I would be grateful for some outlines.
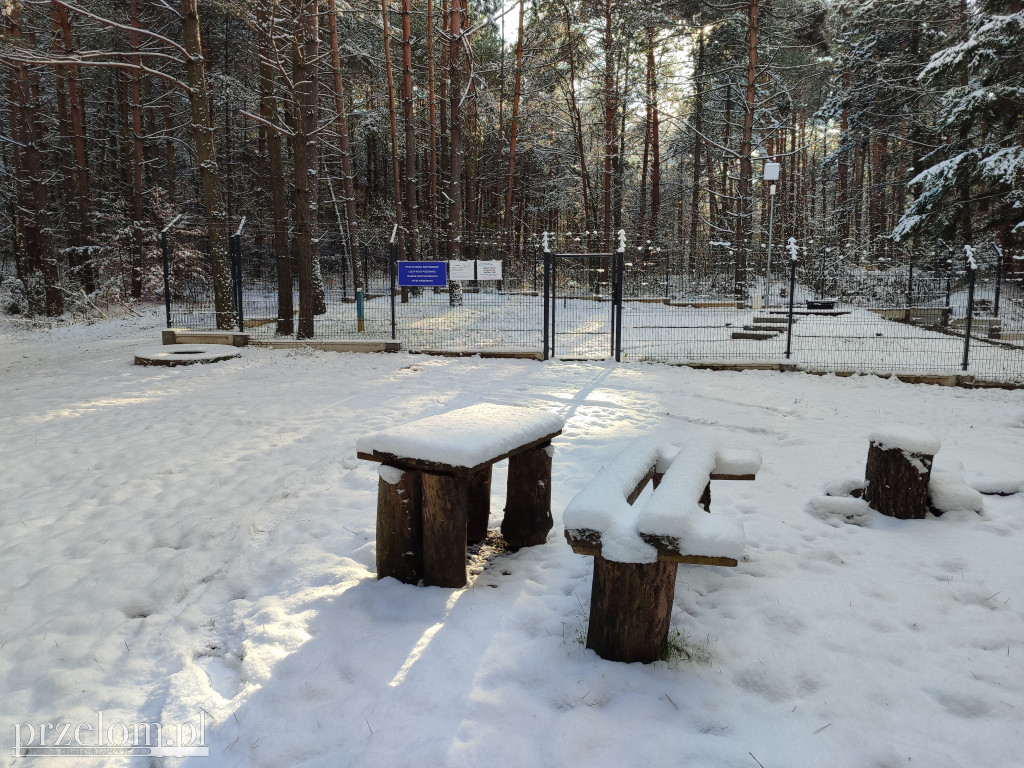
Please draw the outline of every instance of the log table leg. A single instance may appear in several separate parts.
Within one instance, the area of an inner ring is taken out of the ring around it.
[[[586,646],[605,659],[614,661],[651,663],[661,657],[666,647],[673,603],[677,564],[672,562],[659,562],[644,564],[613,562],[597,554],[594,559],[594,572],[588,632]]]
[[[507,496],[501,532],[511,550],[545,543],[547,536],[553,525],[551,510],[551,484],[552,444],[548,443],[509,457]]]
[[[409,584],[417,584],[422,576],[423,561],[421,500],[421,472],[404,470],[386,466],[382,468],[378,491],[376,559],[378,579],[392,577]]]
[[[469,482],[466,477],[422,472],[423,557],[423,580],[426,585],[457,588],[467,584],[466,558],[467,536],[467,506]]]
[[[899,448],[890,448],[871,441],[868,454],[865,473],[866,483],[864,498],[872,508],[886,515],[901,519],[924,519],[928,510],[928,489],[934,456],[921,453],[915,453]]]
[[[467,540],[469,544],[476,544],[484,541],[486,537],[490,513],[490,506],[492,466],[489,465],[475,473],[470,477],[468,488],[468,507]]]

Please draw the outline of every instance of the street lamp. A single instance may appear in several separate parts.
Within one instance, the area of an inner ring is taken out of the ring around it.
[[[776,192],[776,186],[775,182],[779,179],[781,166],[776,162],[765,162],[764,166],[763,177],[764,181],[771,182],[769,189],[770,201],[769,229],[768,238],[768,249],[766,267],[765,297],[764,302],[766,307],[769,307],[770,297],[771,259],[774,210],[774,204]]]

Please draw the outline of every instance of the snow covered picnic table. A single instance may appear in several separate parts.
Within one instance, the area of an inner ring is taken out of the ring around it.
[[[501,531],[511,549],[544,543],[553,523],[550,510],[552,439],[561,433],[564,422],[559,416],[543,410],[495,404],[479,404],[392,427],[357,441],[357,458],[380,462],[377,517],[377,578],[390,576],[407,583],[461,588],[467,581],[465,556],[467,544],[484,540],[490,511],[490,488],[493,463],[509,458],[507,499]]]
[[[565,536],[575,553],[595,557],[587,646],[609,660],[653,662],[662,654],[667,642],[678,563],[733,567],[742,555],[744,535],[740,520],[710,513],[710,480],[754,480],[762,462],[758,453],[750,450],[722,449],[713,441],[697,434],[679,445],[658,437],[640,438],[632,443],[608,465],[572,500],[564,512]],[[655,491],[640,505],[636,505],[649,482],[653,482]]]

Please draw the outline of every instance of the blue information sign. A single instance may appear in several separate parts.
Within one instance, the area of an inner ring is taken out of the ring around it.
[[[443,261],[398,261],[398,286],[403,287],[411,287],[415,286],[428,287],[445,287],[447,283],[447,263]]]

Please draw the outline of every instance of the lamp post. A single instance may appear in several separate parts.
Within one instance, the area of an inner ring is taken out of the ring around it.
[[[764,166],[763,177],[765,181],[772,182],[769,187],[770,205],[767,261],[766,259],[766,278],[764,298],[765,307],[769,307],[770,299],[771,262],[774,212],[774,206],[776,191],[776,186],[775,182],[779,179],[781,167],[779,163],[773,162],[765,162]]]

